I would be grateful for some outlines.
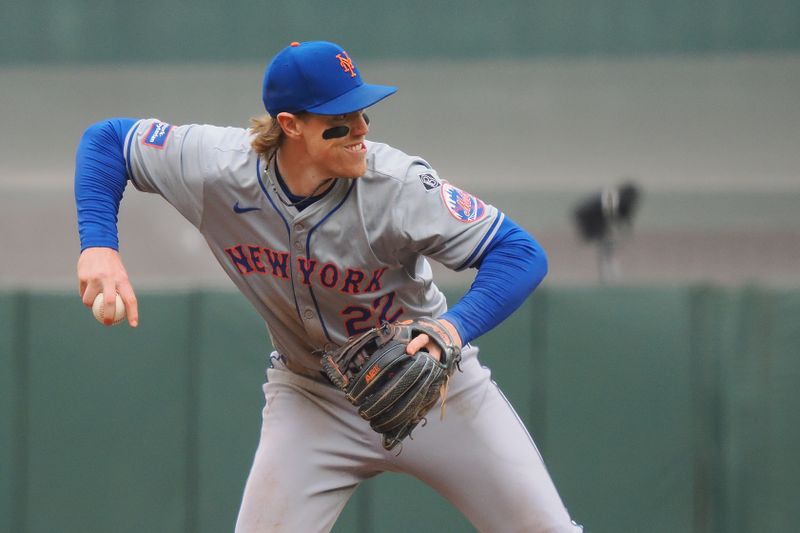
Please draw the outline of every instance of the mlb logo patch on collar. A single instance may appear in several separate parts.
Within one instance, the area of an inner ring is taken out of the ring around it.
[[[161,122],[154,122],[142,140],[142,145],[149,146],[159,149],[164,149],[166,143],[173,126],[169,124]]]
[[[423,173],[418,175],[423,185],[427,191],[429,191],[439,187],[441,182],[432,174],[428,173]]]
[[[446,182],[442,182],[441,192],[443,200],[449,211],[452,216],[461,222],[467,223],[479,221],[486,216],[486,207],[483,201],[476,197]]]

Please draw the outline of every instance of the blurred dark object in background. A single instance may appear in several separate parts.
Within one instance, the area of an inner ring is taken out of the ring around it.
[[[639,203],[641,195],[639,188],[632,183],[628,182],[615,187],[609,187],[587,198],[578,205],[574,212],[575,221],[583,238],[588,241],[604,239],[616,230],[618,226],[623,225],[630,227]]]
[[[626,233],[631,230],[634,216],[638,210],[641,194],[640,190],[634,183],[626,182],[614,187],[607,187],[598,193],[593,194],[578,204],[573,213],[576,224],[583,239],[589,242],[596,241],[598,248],[598,264],[600,279],[603,283],[619,279],[621,272],[618,260],[616,256],[616,250]]]

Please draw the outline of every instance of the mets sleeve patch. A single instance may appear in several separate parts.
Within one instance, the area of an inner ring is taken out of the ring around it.
[[[484,202],[478,198],[446,182],[442,182],[441,190],[442,198],[451,215],[457,220],[461,222],[468,223],[479,221],[485,217],[487,211]]]
[[[167,141],[173,126],[169,124],[161,122],[156,122],[152,124],[147,133],[142,139],[142,144],[144,145],[163,150]]]

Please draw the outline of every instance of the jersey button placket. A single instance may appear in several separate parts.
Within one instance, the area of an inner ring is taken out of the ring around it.
[[[313,303],[310,294],[309,287],[301,283],[294,285],[296,301],[301,311],[303,326],[306,331],[313,335],[322,335],[321,324],[315,320],[316,315],[312,307]],[[305,236],[303,233],[305,226],[301,223],[296,223],[292,225],[291,238],[294,249],[292,263],[297,269],[297,257],[304,256],[305,252],[303,241]],[[297,274],[302,275],[299,271]]]
[[[295,249],[299,252],[303,251],[302,237],[301,233],[304,228],[303,223],[297,223],[293,225],[294,233],[294,245]]]

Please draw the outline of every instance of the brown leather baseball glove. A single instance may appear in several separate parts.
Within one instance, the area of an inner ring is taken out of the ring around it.
[[[461,358],[461,352],[446,330],[437,320],[429,317],[383,325],[351,339],[339,349],[323,354],[321,362],[323,371],[332,383],[343,391],[350,402],[359,408],[359,414],[370,423],[372,429],[383,435],[383,447],[390,451],[413,431],[440,397],[445,395],[449,379]],[[441,349],[441,361],[437,360],[424,350],[409,356],[405,348],[413,338],[424,333]]]

